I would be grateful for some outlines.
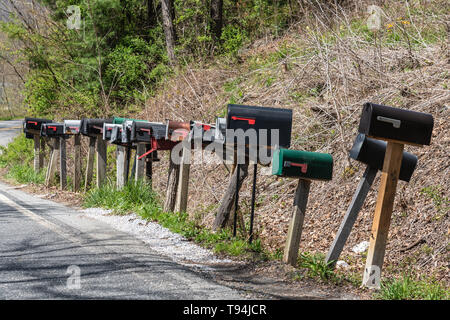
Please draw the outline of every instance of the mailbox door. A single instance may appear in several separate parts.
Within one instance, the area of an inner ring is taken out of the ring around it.
[[[430,145],[431,138],[434,121],[431,114],[424,113],[403,109],[396,108],[370,103],[365,103],[363,109],[359,126],[359,132],[375,138],[398,140],[407,143],[423,145]]]
[[[274,152],[272,164],[272,174],[285,177],[296,177],[315,180],[332,180],[333,159],[330,154],[284,149],[278,149]]]
[[[79,120],[65,120],[64,123],[64,133],[67,134],[79,134],[80,132],[81,121]]]
[[[352,148],[349,153],[349,156],[354,159],[382,171],[387,144],[387,142],[369,138],[363,134],[358,134]],[[416,155],[404,151],[403,154],[401,167],[399,175],[399,179],[403,181],[409,182],[412,175],[416,167],[418,159]]]
[[[64,124],[62,123],[45,123],[47,124],[43,124],[41,128],[41,135],[51,137],[60,136],[64,135]]]
[[[131,128],[131,133],[130,140],[133,142],[150,142],[151,136],[151,126],[147,123],[137,122],[133,122]]]
[[[81,121],[81,128],[80,130],[81,134],[89,136],[99,135],[102,134],[103,128],[103,124],[106,123],[112,123],[113,119],[91,119],[83,118]]]
[[[236,105],[230,104],[228,105],[227,124],[227,129],[242,129],[245,131],[249,129],[254,129],[258,132],[261,129],[267,129],[267,142],[260,141],[258,136],[258,144],[263,143],[268,146],[277,144],[275,140],[272,144],[271,137],[271,130],[275,129],[279,129],[279,136],[278,147],[290,148],[292,123],[292,110],[288,109],[274,108],[254,106]]]

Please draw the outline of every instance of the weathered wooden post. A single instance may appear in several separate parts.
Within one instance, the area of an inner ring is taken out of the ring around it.
[[[59,137],[60,147],[60,188],[61,190],[65,190],[67,185],[67,175],[66,154],[66,141],[64,136]]]
[[[106,176],[107,154],[107,146],[106,141],[104,141],[101,137],[97,137],[96,156],[97,154],[96,160],[97,158],[96,165],[96,177],[97,187],[100,188],[103,184],[105,180]]]
[[[87,158],[85,182],[85,189],[86,191],[91,184],[93,175],[93,170],[95,154],[95,148],[96,138],[94,137],[89,137],[89,142]]]
[[[146,161],[147,157],[144,157],[140,159],[138,158],[146,152],[146,145],[144,144],[137,144],[136,149],[136,168],[134,180],[137,181],[140,179],[144,179],[145,177],[145,173]]]
[[[80,188],[81,180],[81,139],[80,134],[81,124],[81,120],[64,120],[64,135],[68,137],[73,135],[74,139],[74,158],[73,181],[73,191],[77,192]],[[63,159],[63,157],[60,158]],[[63,180],[66,181],[66,179]],[[65,155],[64,158],[65,160]]]
[[[190,169],[191,154],[190,143],[184,143],[189,141],[185,141],[181,143],[183,143],[182,156],[181,158],[180,169],[178,187],[175,208],[175,212],[187,212],[188,192]]]
[[[92,119],[82,118],[80,126],[80,133],[89,137],[89,146],[86,170],[85,189],[92,183],[94,161],[95,153],[97,158],[96,165],[96,179],[97,187],[99,187],[104,183],[106,172],[107,150],[107,146],[106,141],[103,140],[103,131],[105,123],[112,123],[113,119]]]
[[[43,168],[44,162],[45,143],[44,138],[41,137],[41,128],[42,124],[47,123],[51,123],[53,120],[39,118],[35,118],[25,117],[23,124],[23,132],[25,133],[25,137],[29,139],[33,139],[34,143],[34,164],[33,162],[35,172],[37,172]]]
[[[404,144],[410,144],[418,146],[430,144],[434,120],[431,114],[422,113],[379,105],[371,103],[366,103],[363,109],[359,126],[359,132],[376,139],[386,140],[387,144],[381,177],[381,181],[379,189],[373,222],[369,248],[363,278],[363,285],[370,288],[380,288],[381,274],[388,234],[393,208],[397,182],[399,177],[403,154]]]
[[[60,169],[60,188],[63,189],[66,187],[66,159],[64,127],[64,123],[55,123],[43,123],[41,127],[41,135],[44,137],[50,138],[54,140],[53,148],[47,172],[46,181],[46,185],[49,186],[54,178],[54,174],[56,170],[58,157],[59,157]]]
[[[39,135],[35,134],[33,135],[34,145],[34,170],[35,172],[39,172],[42,167],[43,167],[44,153],[45,144],[43,142],[42,144],[43,140]]]
[[[305,215],[310,187],[311,180],[322,180],[327,181],[332,179],[333,159],[330,154],[319,153],[302,151],[285,149],[278,149],[274,152],[272,164],[272,174],[283,177],[297,177],[299,180],[295,195],[293,209],[288,231],[286,243],[283,258],[283,262],[296,266]]]
[[[367,165],[364,173],[360,181],[346,213],[333,242],[326,257],[326,263],[334,266],[339,257],[348,238],[359,213],[369,191],[372,185],[377,172],[382,169],[386,150],[386,142],[368,138],[363,134],[359,134],[355,140],[354,144],[349,154],[350,157]],[[406,152],[403,152],[402,162],[399,177],[399,179],[408,182],[412,175],[417,163],[417,156]]]
[[[60,145],[59,142],[59,138],[53,138],[53,147],[51,151],[50,159],[48,165],[47,171],[46,173],[45,184],[47,187],[50,186],[55,174],[57,166],[59,154],[59,149]]]

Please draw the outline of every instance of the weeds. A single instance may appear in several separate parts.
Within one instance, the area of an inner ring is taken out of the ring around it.
[[[448,300],[450,297],[450,291],[434,279],[424,279],[416,280],[410,275],[404,275],[399,278],[393,278],[386,280],[381,283],[381,290],[374,295],[375,299],[394,300]]]

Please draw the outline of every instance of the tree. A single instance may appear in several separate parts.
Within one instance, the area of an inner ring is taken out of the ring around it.
[[[161,0],[161,4],[163,21],[163,27],[165,35],[166,41],[166,45],[169,63],[173,65],[176,64],[176,58],[174,49],[175,47],[175,33],[173,23],[172,12],[173,3],[169,0]]]
[[[222,31],[223,21],[223,0],[211,0],[210,14],[211,24],[211,30],[213,39],[215,44],[217,45],[220,40]]]

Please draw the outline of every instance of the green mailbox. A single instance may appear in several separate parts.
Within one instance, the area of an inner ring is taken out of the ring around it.
[[[333,161],[333,157],[329,154],[286,149],[276,149],[274,153],[272,161],[272,174],[275,175],[285,177],[294,177],[312,180],[332,180]]]

